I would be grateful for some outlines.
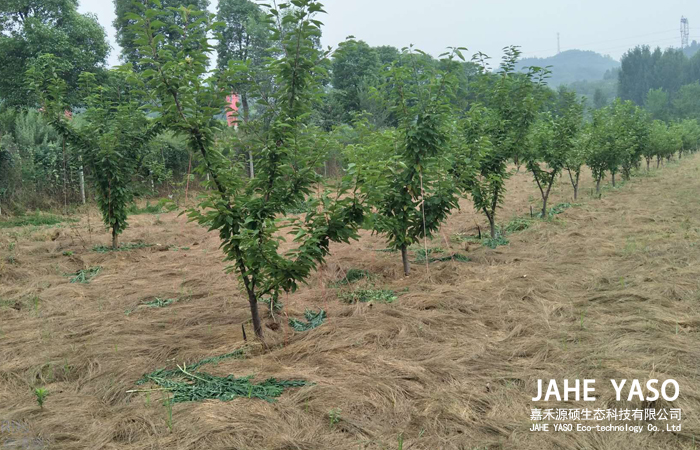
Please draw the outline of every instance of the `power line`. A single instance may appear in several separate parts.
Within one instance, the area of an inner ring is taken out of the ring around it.
[[[647,43],[639,43],[634,45],[634,47],[641,45],[646,45],[650,47],[662,46],[659,44],[667,43],[671,43],[678,40],[677,36],[672,38],[668,38],[657,40]],[[602,49],[594,49],[599,53],[606,52],[614,50],[626,49],[633,48],[629,44],[627,45],[619,46],[606,48]]]
[[[576,49],[593,45],[604,44],[608,44],[608,43],[641,38],[655,35],[673,33],[677,33],[676,29],[671,30],[667,30],[648,33],[642,35],[632,36],[622,38],[610,39],[602,41],[592,42],[583,44],[579,44],[569,47],[572,49]],[[523,54],[541,53],[550,52],[554,51],[554,49],[546,49],[548,50],[533,51],[523,52]]]
[[[561,53],[560,46],[560,34],[561,33],[557,32],[557,54]]]
[[[618,46],[601,48],[580,48],[576,47],[563,49],[562,51],[575,50],[594,51],[598,53],[604,54],[611,51],[625,49],[630,49],[635,47],[644,45],[648,46],[652,48],[657,47],[670,47],[671,45],[666,46],[663,44],[671,44],[679,38],[673,37],[671,38],[667,38],[655,40],[648,42],[639,42],[631,44],[626,44]],[[525,52],[522,54],[526,55],[534,52]]]

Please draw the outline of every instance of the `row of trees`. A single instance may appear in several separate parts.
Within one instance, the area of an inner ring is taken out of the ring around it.
[[[663,51],[658,47],[653,50],[647,46],[638,46],[623,55],[618,76],[618,94],[621,99],[633,101],[637,105],[645,107],[654,119],[666,121],[674,119],[679,120],[689,118],[700,119],[700,53],[696,53],[691,57],[686,56],[685,49],[669,48]]]
[[[547,216],[547,200],[558,175],[567,170],[576,194],[583,164],[589,165],[598,184],[606,173],[628,177],[648,151],[668,158],[668,148],[653,150],[652,131],[662,126],[650,122],[647,114],[633,103],[618,101],[596,113],[591,124],[584,125],[581,103],[571,91],[553,92],[544,85],[549,71],[536,67],[517,72],[518,48],[509,46],[497,71],[490,70],[487,57],[480,53],[467,63],[463,48],[451,48],[436,61],[416,49],[405,48],[381,70],[381,82],[373,90],[373,105],[388,122],[377,122],[372,111],[361,110],[348,120],[352,122],[327,131],[318,120],[318,109],[328,98],[330,55],[319,48],[322,5],[315,0],[293,0],[254,14],[256,31],[270,45],[259,61],[233,57],[213,71],[208,68],[208,56],[214,48],[209,36],[228,29],[209,13],[184,6],[167,9],[156,0],[128,15],[138,48],[139,64],[119,67],[102,83],[89,72],[80,77],[86,111],[81,117],[85,124],[79,128],[65,117],[67,86],[60,73],[60,61],[47,54],[27,72],[30,84],[53,128],[77,149],[93,175],[105,223],[112,229],[113,247],[126,225],[126,205],[130,200],[134,173],[149,144],[166,131],[186,140],[200,172],[210,180],[198,206],[188,212],[191,219],[219,233],[229,272],[236,272],[247,295],[256,335],[264,335],[257,304],[262,301],[274,305],[282,292],[293,292],[328,255],[331,242],[349,242],[363,226],[385,236],[390,246],[401,251],[405,275],[410,275],[407,247],[434,234],[464,196],[488,219],[492,238],[498,236],[497,212],[506,195],[506,180],[518,166],[528,168],[543,197],[542,215]],[[238,131],[233,133],[221,118],[231,91],[245,92],[251,111],[242,108]],[[343,176],[329,185],[321,174],[331,151],[343,155]],[[690,139],[681,150],[694,150],[698,143],[697,122],[689,121],[671,127],[688,127]],[[287,213],[289,209],[305,203],[307,212],[301,216]],[[248,156],[255,162],[255,172],[248,171]]]
[[[95,189],[92,168],[84,162],[81,150],[70,140],[65,139],[40,113],[37,108],[23,108],[19,110],[8,108],[0,112],[0,206],[5,214],[19,214],[28,209],[49,209],[83,203],[93,198]],[[131,175],[139,181],[131,186],[135,195],[144,196],[156,194],[168,194],[178,188],[188,169],[189,157],[186,141],[167,130],[149,142]],[[76,128],[89,127],[83,113],[76,115],[71,121]]]
[[[93,15],[77,13],[78,0],[56,0],[41,2],[30,0],[17,0],[0,4],[0,210],[17,213],[33,208],[48,208],[84,202],[86,190],[84,180],[88,182],[87,195],[89,199],[94,191],[91,168],[83,162],[81,150],[56,131],[37,110],[37,94],[27,82],[27,71],[33,67],[42,65],[42,55],[50,54],[57,74],[64,81],[63,94],[66,110],[82,111],[89,96],[80,81],[81,73],[92,73],[96,84],[108,86],[117,83],[113,72],[104,69],[109,47],[104,30]],[[142,183],[132,186],[134,192],[145,194],[172,188],[172,182],[181,180],[188,171],[189,157],[186,142],[170,132],[164,132],[149,143],[147,151],[141,157],[135,171]],[[78,128],[90,125],[78,113],[72,124]],[[119,13],[133,2],[120,0],[114,3]]]
[[[685,55],[682,49],[669,48],[663,51],[658,47],[652,50],[649,46],[638,46],[625,53],[621,59],[621,65],[619,75],[618,96],[624,100],[631,100],[640,106],[645,104],[646,98],[650,89],[660,89],[673,97],[683,86],[700,80],[700,54],[696,54],[690,58]]]
[[[28,88],[23,74],[43,54],[53,54],[58,73],[66,81],[65,94],[67,106],[81,109],[87,97],[78,80],[82,72],[94,73],[97,84],[109,84],[112,72],[104,69],[104,61],[107,54],[103,33],[91,16],[77,14],[77,0],[59,0],[38,5],[29,0],[19,0],[0,9],[0,47],[7,46],[1,70],[11,71],[1,78],[9,83],[0,89],[0,203],[17,205],[17,210],[81,201],[80,151],[52,130],[32,108],[36,103],[35,93]],[[391,107],[391,86],[388,69],[406,59],[397,48],[387,46],[373,47],[351,37],[323,61],[325,71],[320,81],[324,94],[312,107],[312,123],[327,131],[345,129],[345,145],[356,139],[355,125],[362,115],[371,125],[381,128],[399,126],[399,117]],[[225,71],[232,60],[247,66],[251,76],[230,85],[231,90],[239,94],[242,122],[265,115],[265,99],[271,96],[274,82],[263,68],[269,58],[279,58],[283,49],[271,37],[266,21],[266,13],[251,0],[220,0],[216,17],[221,26],[211,44],[217,51],[216,70]],[[644,106],[653,119],[668,121],[700,117],[700,85],[694,84],[696,57],[689,59],[680,51],[653,51],[640,47],[625,54],[620,74],[620,95]],[[138,165],[143,194],[166,185],[170,192],[173,183],[184,179],[190,166],[186,140],[178,135],[165,133],[148,143],[149,152]],[[423,67],[451,73],[453,95],[449,96],[454,108],[465,110],[482,101],[474,88],[483,79],[479,73],[488,69],[488,61],[441,60],[416,52],[413,56]],[[121,57],[138,74],[148,68],[140,62],[144,55],[134,25],[139,6],[131,0],[115,0],[117,39],[122,49]],[[182,43],[182,19],[176,11],[178,7],[191,4],[193,10],[206,10],[209,1],[162,0],[157,31],[161,46],[166,43],[176,50]],[[336,175],[347,160],[337,146],[332,148],[324,164],[324,174]],[[607,95],[592,91],[587,103],[594,111],[611,102]],[[251,149],[240,147],[236,160],[247,160],[249,176],[254,174],[255,159]],[[554,103],[556,94],[541,86],[539,103]],[[54,43],[73,39],[78,45],[55,47]],[[83,43],[92,43],[91,52],[80,50]],[[33,35],[38,30],[45,30],[42,40]],[[320,37],[312,37],[313,44],[320,49]],[[89,184],[94,180],[88,166],[86,175]],[[94,24],[82,27],[75,25],[82,20]],[[592,113],[585,111],[586,120],[592,120]],[[512,156],[518,164],[522,155]],[[36,130],[36,136],[27,135],[30,130]],[[90,184],[88,194],[94,192]]]

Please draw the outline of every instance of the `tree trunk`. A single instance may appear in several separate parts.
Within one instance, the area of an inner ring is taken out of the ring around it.
[[[598,194],[600,191],[600,185],[601,179],[599,176],[596,181],[596,193]]]
[[[243,111],[243,120],[246,124],[247,123],[249,119],[249,105],[246,93],[242,93],[241,96],[241,104]]]
[[[496,238],[496,230],[495,217],[498,205],[498,200],[500,193],[497,188],[494,192],[490,207],[491,208],[490,213],[485,207],[484,210],[485,214],[486,214],[489,221],[491,238],[494,239]]]
[[[114,249],[114,250],[118,249],[118,234],[116,228],[113,227],[112,230],[112,249]]]
[[[612,175],[612,186],[615,187],[615,174],[614,172],[610,175]]]
[[[410,272],[410,262],[408,258],[407,248],[405,244],[401,246],[401,253],[403,266],[404,274],[405,276],[409,276]]]
[[[259,339],[263,339],[263,330],[260,318],[258,307],[258,302],[255,293],[249,290],[248,292],[250,308],[254,331],[256,335]]]
[[[570,168],[566,167],[569,174],[571,183],[574,191],[574,200],[576,200],[577,199],[579,183],[580,175],[580,168],[579,170],[576,174],[575,180],[574,178]]]
[[[544,197],[543,200],[543,205],[541,215],[542,215],[542,219],[545,219],[547,214],[547,197]]]
[[[647,158],[646,161],[646,167],[648,173],[650,169],[650,158]]]
[[[556,176],[556,172],[552,172],[551,177],[550,176],[546,191],[542,191],[542,198],[543,202],[542,213],[542,219],[545,219],[547,214],[547,202]]]
[[[656,168],[658,169],[660,165],[661,159],[660,157],[657,157],[657,164]]]
[[[496,237],[496,231],[495,218],[489,215],[487,217],[489,221],[490,229],[490,234],[492,239],[495,239]]]
[[[253,155],[251,150],[249,150],[248,154],[249,160],[250,178],[255,178],[254,167]]]

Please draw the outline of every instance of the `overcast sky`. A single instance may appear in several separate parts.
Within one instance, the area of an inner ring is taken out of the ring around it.
[[[690,21],[690,40],[700,40],[700,1],[691,0],[450,0],[324,0],[327,15],[320,18],[325,24],[323,35],[323,46],[335,46],[349,35],[364,40],[373,46],[390,45],[401,48],[411,44],[436,56],[448,46],[465,46],[473,53],[481,51],[495,58],[500,58],[502,47],[512,44],[520,45],[525,56],[546,57],[557,52],[557,33],[560,33],[561,51],[576,48],[608,54],[617,59],[628,49],[638,44],[666,47],[680,45],[680,17],[685,15]],[[109,59],[109,65],[118,64],[119,49],[115,43],[113,26],[114,10],[112,0],[81,0],[80,11],[95,13],[107,31],[113,49]],[[215,13],[218,0],[211,0],[211,10]]]

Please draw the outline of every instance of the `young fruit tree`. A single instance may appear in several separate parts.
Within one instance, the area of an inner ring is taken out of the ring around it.
[[[135,86],[130,82],[131,74],[128,67],[109,72],[106,84],[98,85],[94,74],[86,72],[80,75],[80,86],[84,96],[85,111],[81,115],[81,125],[77,126],[67,119],[65,112],[68,106],[63,101],[63,82],[56,70],[55,62],[51,55],[41,55],[28,72],[28,77],[41,102],[41,108],[48,117],[51,125],[71,144],[79,151],[83,162],[90,170],[104,224],[111,229],[112,248],[118,248],[118,237],[127,227],[128,204],[133,201],[132,179],[138,168],[142,157],[142,151],[149,141],[158,135],[161,126],[148,119],[140,107],[142,99]]]
[[[596,184],[596,194],[600,194],[600,186],[606,172],[611,164],[617,165],[618,161],[612,147],[612,135],[609,131],[608,116],[608,106],[594,111],[590,128],[591,133],[589,150],[586,155],[585,163],[590,168],[593,179]]]
[[[633,168],[639,168],[641,157],[645,149],[649,147],[649,132],[650,120],[647,112],[630,101],[622,102],[615,102],[612,104],[617,136],[617,150],[621,155],[621,167],[623,178],[629,180]]]
[[[667,126],[665,135],[665,139],[663,143],[658,143],[657,163],[657,169],[661,160],[665,159],[669,161],[673,158],[674,154],[683,148],[683,131],[680,129],[684,126],[680,123],[677,122]],[[658,142],[658,136],[656,141]]]
[[[592,133],[590,124],[584,124],[574,141],[573,146],[566,159],[565,167],[568,173],[569,177],[574,193],[573,197],[574,201],[578,199],[580,177],[582,168],[585,164],[587,156],[591,149],[591,145]]]
[[[643,153],[646,163],[646,168],[649,172],[651,162],[656,156],[658,169],[660,162],[666,155],[675,151],[671,134],[668,126],[665,122],[658,120],[654,120],[651,125],[650,129],[649,144],[644,150]]]
[[[455,182],[465,192],[470,193],[476,210],[483,211],[489,221],[491,238],[495,238],[497,234],[496,219],[497,210],[505,195],[505,182],[510,175],[507,162],[516,155],[524,144],[530,128],[536,118],[540,105],[539,93],[548,71],[538,67],[529,67],[525,73],[516,72],[516,64],[521,51],[515,46],[503,49],[505,53],[499,70],[494,74],[487,70],[484,55],[479,54],[475,59],[479,64],[481,69],[473,85],[476,99],[460,124],[468,152],[459,157],[469,159],[469,165],[474,164],[475,170],[460,171],[460,175],[455,178]]]
[[[370,217],[372,227],[375,232],[386,235],[390,247],[401,251],[404,275],[408,276],[410,272],[408,246],[435,233],[458,202],[457,191],[449,176],[449,99],[451,95],[451,77],[427,62],[422,53],[411,49],[405,49],[399,60],[394,64],[388,77],[391,90],[389,95],[399,124],[394,133],[371,132],[361,146],[362,158],[353,158],[354,163],[359,165],[365,181],[364,188],[373,211]],[[461,49],[453,49],[446,57],[461,57]]]
[[[600,183],[606,172],[610,172],[613,188],[616,184],[615,177],[622,169],[625,179],[629,177],[632,169],[638,165],[644,149],[648,144],[648,128],[646,116],[632,101],[623,101],[616,99],[613,103],[593,113],[591,147],[586,162],[591,169],[593,177],[596,182],[596,193],[600,192]]]
[[[542,197],[542,205],[541,218],[547,218],[547,202],[553,185],[557,176],[563,171],[576,144],[576,139],[582,123],[583,108],[582,103],[578,101],[575,92],[561,91],[558,111],[554,114],[547,112],[542,113],[538,121],[533,125],[529,137],[529,145],[525,155],[526,166],[533,176]]]
[[[680,138],[681,144],[679,148],[677,148],[679,160],[682,158],[683,153],[695,151],[700,140],[700,129],[698,126],[698,122],[694,119],[686,119],[676,123],[672,127],[672,129],[676,135]]]
[[[247,65],[232,60],[226,70],[207,71],[208,54],[213,50],[206,33],[216,27],[211,14],[182,7],[175,11],[180,17],[182,41],[180,46],[158,45],[164,38],[158,33],[160,9],[145,9],[140,16],[132,16],[140,33],[140,42],[147,57],[141,62],[149,68],[143,72],[145,89],[153,95],[153,103],[161,123],[189,139],[191,149],[201,155],[202,170],[210,175],[212,189],[207,192],[198,207],[189,211],[190,219],[219,232],[228,272],[237,273],[247,296],[255,334],[261,339],[264,334],[257,303],[267,300],[274,306],[281,292],[293,292],[328,255],[330,242],[345,242],[356,237],[358,228],[363,219],[363,210],[355,190],[348,192],[352,179],[346,179],[332,190],[321,190],[319,173],[327,150],[327,138],[310,124],[311,108],[321,99],[323,70],[327,56],[314,45],[321,33],[321,22],[314,17],[324,12],[320,2],[309,0],[295,0],[268,9],[265,23],[270,27],[270,37],[282,50],[278,59],[269,59],[256,69],[256,77],[261,72],[274,81],[274,91],[258,98],[265,103],[262,114],[241,125],[257,163],[255,178],[247,178],[244,164],[236,164],[227,157],[238,149],[224,149],[222,143],[215,144],[215,137],[224,125],[215,117],[225,110],[225,98],[233,86],[245,83],[250,94],[257,97],[256,85]],[[285,210],[304,201],[309,202],[309,211],[302,217],[285,217]],[[196,32],[203,23],[204,33]],[[291,242],[286,242],[285,236],[291,236]],[[313,191],[319,194],[309,199]]]

